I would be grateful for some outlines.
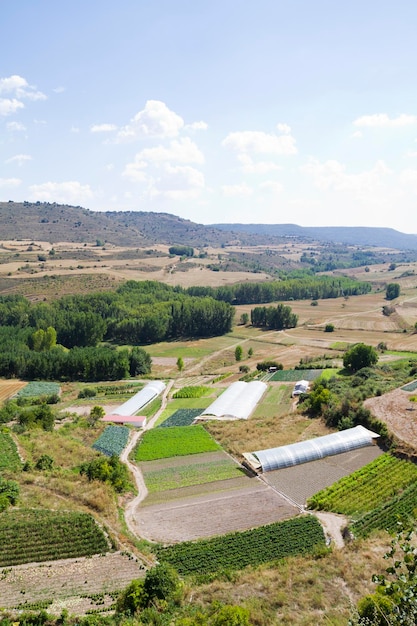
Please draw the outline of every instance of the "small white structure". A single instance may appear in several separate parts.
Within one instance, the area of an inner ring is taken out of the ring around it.
[[[123,404],[113,411],[113,414],[123,416],[132,416],[163,392],[166,387],[165,383],[161,381],[152,381],[132,397]]]
[[[309,381],[303,380],[299,380],[301,381],[297,381],[295,385],[292,393],[292,397],[294,397],[307,392],[309,387]]]
[[[215,417],[219,419],[247,419],[252,412],[267,389],[266,383],[259,381],[252,381],[248,383],[241,381],[237,381],[228,387],[228,389],[224,392],[206,409],[202,412],[201,417]]]

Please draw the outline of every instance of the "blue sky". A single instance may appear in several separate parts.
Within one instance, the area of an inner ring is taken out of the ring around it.
[[[332,0],[192,0],[36,0],[0,0],[0,199],[59,202],[80,205],[93,210],[133,210],[167,212],[200,223],[294,223],[304,226],[382,226],[417,234],[417,37],[417,4],[414,0],[353,0],[343,3]]]

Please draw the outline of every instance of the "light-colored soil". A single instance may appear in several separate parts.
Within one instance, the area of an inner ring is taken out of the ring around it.
[[[410,401],[410,396],[416,396],[416,391],[412,392],[408,392],[401,389],[397,389],[381,396],[368,399],[364,402],[364,406],[369,409],[374,417],[387,424],[389,430],[394,434],[400,445],[405,451],[413,450],[415,455],[417,448],[417,403]]]
[[[165,543],[173,543],[224,534],[234,531],[242,531],[288,518],[298,514],[300,510],[256,479],[247,479],[253,481],[251,486],[243,489],[207,494],[138,508],[135,513],[136,528],[139,535],[149,540]]]
[[[83,613],[92,608],[102,608],[111,604],[112,600],[110,596],[105,597],[105,605],[96,606],[95,602],[88,598],[80,597],[85,595],[100,594],[122,590],[132,579],[144,577],[145,571],[143,565],[133,557],[119,552],[85,558],[71,559],[34,564],[22,565],[1,570],[0,575],[0,603],[3,608],[13,608],[22,603],[31,603],[59,598],[56,606],[48,607],[48,611],[55,614],[60,613],[64,607],[72,613]]]

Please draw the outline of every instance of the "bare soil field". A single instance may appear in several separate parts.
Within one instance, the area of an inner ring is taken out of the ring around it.
[[[224,534],[234,531],[241,531],[291,517],[299,513],[299,509],[294,506],[256,478],[247,479],[247,487],[236,490],[203,494],[190,498],[180,498],[176,500],[138,508],[135,515],[138,534],[151,541],[166,543],[173,543]],[[216,481],[216,487],[220,489],[220,483],[225,481]]]
[[[59,615],[65,607],[70,613],[83,614],[90,609],[104,609],[114,601],[109,594],[123,589],[135,578],[143,578],[145,571],[143,565],[134,557],[118,552],[86,558],[70,559],[34,564],[22,565],[5,569],[0,572],[0,599],[2,608],[14,608],[19,604],[53,600],[53,604],[48,608],[48,612]],[[103,594],[104,604],[99,604],[89,597],[94,594]]]
[[[367,399],[364,404],[377,419],[387,424],[388,428],[395,436],[399,443],[399,448],[407,452],[412,452],[415,456],[417,447],[417,403],[410,401],[410,397],[416,395],[416,392],[408,392],[401,389],[397,389],[381,396]]]
[[[27,382],[23,381],[11,380],[0,380],[0,402],[4,402],[13,396],[21,389],[27,385]]]

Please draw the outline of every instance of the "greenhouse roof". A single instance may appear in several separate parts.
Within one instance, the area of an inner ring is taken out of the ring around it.
[[[123,404],[113,411],[114,414],[124,416],[134,415],[136,412],[162,393],[166,386],[162,381],[153,381],[148,384],[131,398]]]
[[[373,440],[380,436],[362,426],[356,426],[356,427],[308,440],[276,448],[257,451],[245,456],[248,460],[252,457],[259,461],[262,471],[271,471],[284,468],[319,459],[373,444]]]
[[[228,387],[228,389],[224,392],[206,409],[202,412],[201,416],[214,416],[218,418],[241,419],[247,419],[254,409],[265,392],[267,385],[260,381],[252,381],[248,383],[241,381],[237,381]]]

